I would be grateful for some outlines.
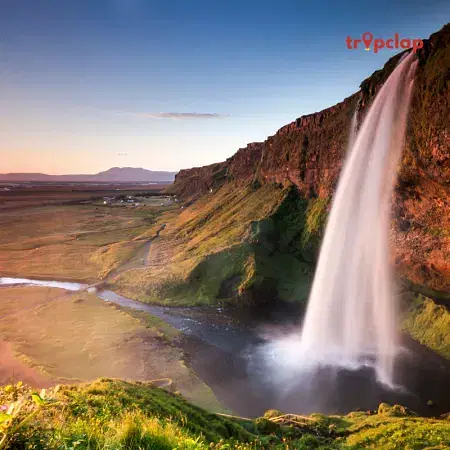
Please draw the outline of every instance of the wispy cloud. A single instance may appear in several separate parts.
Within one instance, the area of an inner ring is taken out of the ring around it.
[[[229,116],[216,113],[208,113],[186,112],[160,112],[158,113],[138,113],[137,115],[151,119],[172,119],[176,120],[195,119],[217,119],[224,118]]]

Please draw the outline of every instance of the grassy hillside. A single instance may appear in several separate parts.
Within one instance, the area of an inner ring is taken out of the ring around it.
[[[270,411],[262,418],[253,420],[209,413],[187,402],[177,394],[167,392],[149,383],[129,383],[117,380],[101,379],[91,384],[61,387],[35,394],[21,383],[0,388],[0,449],[95,449],[160,450],[187,449],[191,450],[222,449],[254,450],[259,449],[359,449],[363,448],[402,449],[447,448],[450,444],[450,422],[446,419],[431,419],[419,418],[405,408],[383,404],[375,411],[352,413],[346,416],[326,416],[315,414],[307,417],[284,415],[277,411]]]
[[[248,145],[222,163],[181,171],[170,190],[184,199],[199,199],[186,213],[217,223],[215,240],[204,239],[204,244],[212,246],[209,252],[214,254],[222,252],[224,232],[218,211],[221,207],[228,208],[233,188],[238,196],[252,187],[266,195],[266,202],[273,203],[273,213],[279,208],[283,210],[282,201],[270,197],[273,184],[278,183],[287,189],[293,184],[301,199],[289,212],[289,224],[296,223],[296,231],[304,234],[303,244],[315,250],[321,233],[308,235],[310,230],[324,220],[326,209],[335,188],[346,151],[351,120],[356,112],[360,124],[381,87],[395,68],[402,54],[398,54],[388,60],[384,66],[362,82],[360,91],[338,104],[319,112],[303,116],[283,127],[265,141]],[[450,291],[450,270],[447,257],[450,252],[450,190],[450,136],[449,123],[450,23],[424,41],[424,48],[417,53],[418,61],[406,139],[393,206],[394,218],[390,233],[396,267],[399,273],[416,285],[444,293]],[[301,300],[305,292],[303,276],[299,277],[300,289],[294,290],[290,285],[285,255],[295,255],[295,261],[310,261],[304,250],[298,251],[297,240],[290,241],[291,229],[279,241],[280,233],[286,232],[281,220],[271,222],[272,212],[263,217],[262,211],[247,209],[246,222],[252,221],[257,232],[265,233],[270,239],[263,242],[270,245],[260,245],[228,258],[239,263],[230,272],[238,274],[227,282],[241,293],[251,286],[254,293],[258,286],[266,287],[261,292],[271,292],[284,300]],[[269,272],[265,269],[266,248],[278,255],[283,255],[282,261],[274,261]],[[200,290],[202,302],[209,302],[217,292],[217,282],[213,289]],[[198,291],[198,279],[193,280],[184,273],[181,279],[191,282]],[[205,227],[191,216],[191,222],[199,230]],[[207,275],[215,274],[216,256]],[[206,198],[216,206],[212,210],[204,203]],[[236,224],[240,228],[240,216],[235,214]],[[250,270],[242,271],[242,260]],[[205,271],[199,268],[197,274],[201,278]],[[242,278],[251,280],[242,286]],[[229,194],[222,198],[220,193],[225,191]],[[292,246],[286,249],[285,242]]]
[[[318,198],[307,201],[301,198],[292,186],[285,187],[274,183],[261,186],[252,185],[238,187],[230,183],[203,197],[179,214],[166,215],[159,220],[167,222],[167,226],[154,243],[150,255],[150,265],[146,270],[132,271],[121,274],[114,282],[115,287],[124,295],[144,301],[175,305],[195,305],[215,304],[228,301],[246,304],[262,303],[275,299],[287,301],[305,301],[312,275],[312,266],[325,220],[328,201]]]

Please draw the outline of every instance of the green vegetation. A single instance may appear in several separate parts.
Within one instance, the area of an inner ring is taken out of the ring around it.
[[[0,272],[3,276],[45,278],[61,280],[78,280],[88,282],[97,282],[131,258],[143,244],[143,240],[151,238],[156,233],[155,220],[160,211],[151,208],[139,209],[119,208],[88,205],[61,205],[55,206],[30,207],[24,210],[11,210],[3,211],[0,220]]]
[[[438,353],[445,358],[450,359],[450,312],[444,306],[438,305],[430,299],[419,294],[411,305],[403,324],[404,330],[410,334],[412,338]]]
[[[322,198],[318,197],[310,200],[306,213],[306,221],[304,230],[302,236],[302,243],[305,247],[309,245],[316,249],[319,247],[321,238],[322,238],[327,216],[327,209],[329,202],[329,198]]]
[[[166,450],[183,449],[187,450],[228,449],[244,450],[283,449],[357,449],[366,448],[399,449],[447,448],[450,443],[450,421],[420,418],[401,406],[380,405],[378,411],[351,413],[346,416],[326,416],[319,414],[308,416],[285,415],[277,411],[268,411],[265,416],[254,420],[210,413],[187,402],[181,396],[161,389],[150,383],[129,383],[117,380],[102,379],[90,384],[74,386],[62,386],[36,393],[21,383],[0,388],[0,449],[77,449]]]
[[[149,269],[122,273],[114,281],[114,288],[123,295],[143,301],[174,305],[206,305],[229,301],[241,304],[256,304],[276,299],[301,302],[306,300],[312,276],[312,267],[315,260],[327,213],[328,199],[317,198],[306,201],[292,186],[284,187],[274,184],[243,186],[239,187],[229,184],[210,194],[204,196],[178,215],[166,216],[167,226],[152,246]]]
[[[138,320],[142,324],[154,332],[158,335],[158,337],[162,338],[168,342],[170,342],[181,335],[182,333],[171,325],[160,318],[152,315],[146,312],[137,310],[132,308],[123,307],[116,305],[116,309],[126,312],[126,314]]]

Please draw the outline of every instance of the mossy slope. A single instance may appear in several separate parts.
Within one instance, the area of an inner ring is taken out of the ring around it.
[[[145,301],[176,305],[200,305],[233,302],[243,305],[262,303],[275,300],[298,302],[306,300],[312,275],[312,268],[325,221],[328,200],[320,198],[306,200],[291,186],[283,186],[273,183],[259,187],[250,185],[238,187],[231,184],[203,197],[177,216],[172,217],[158,240],[154,244],[150,258],[152,262],[148,270],[132,271],[122,274],[115,282],[115,288],[125,295]]]
[[[405,449],[446,448],[450,445],[450,422],[445,419],[432,419],[420,418],[401,406],[380,405],[378,411],[351,413],[346,416],[324,416],[316,413],[308,417],[284,415],[276,411],[269,411],[264,417],[255,420],[212,414],[190,404],[178,395],[162,390],[148,383],[129,383],[117,380],[101,379],[91,384],[63,387],[38,395],[21,385],[0,388],[0,404],[7,408],[7,412],[0,412],[0,446],[1,450],[24,449],[85,449],[162,450],[185,449],[197,450],[216,449],[239,449],[243,450],[272,449],[358,449],[362,448]]]
[[[436,304],[433,300],[419,294],[410,305],[403,323],[403,328],[413,339],[438,353],[446,359],[450,359],[450,312],[445,306]]]

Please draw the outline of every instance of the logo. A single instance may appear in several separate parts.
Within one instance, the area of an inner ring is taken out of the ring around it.
[[[361,39],[354,39],[349,36],[346,39],[346,44],[348,49],[358,49],[360,44],[364,44],[365,51],[370,51],[373,42],[373,52],[376,53],[383,48],[394,49],[408,49],[412,47],[414,54],[419,49],[423,48],[423,40],[419,39],[400,38],[398,33],[395,33],[394,37],[386,40],[381,38],[374,39],[373,33],[367,32],[362,34]]]

